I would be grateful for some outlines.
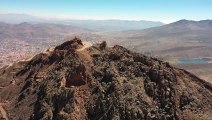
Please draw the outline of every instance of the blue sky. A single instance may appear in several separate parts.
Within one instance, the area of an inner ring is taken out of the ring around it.
[[[175,21],[182,19],[197,20],[208,19],[212,19],[212,0],[0,0],[0,13],[16,13],[29,14],[41,17],[49,18],[68,19],[113,19],[136,20],[144,20],[161,21],[167,23]]]

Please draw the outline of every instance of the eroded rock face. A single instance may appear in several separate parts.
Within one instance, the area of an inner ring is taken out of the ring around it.
[[[87,76],[85,72],[85,66],[84,65],[80,65],[75,69],[77,70],[73,73],[69,73],[66,79],[66,86],[65,84],[66,87],[77,86],[85,85],[87,80]]]
[[[40,54],[36,56],[30,61],[19,64],[15,64],[9,68],[0,70],[0,80],[3,87],[0,92],[2,102],[8,101],[5,107],[8,113],[7,116],[11,119],[68,119],[82,120],[86,119],[95,120],[124,120],[122,119],[132,120],[141,119],[154,120],[203,119],[210,119],[212,111],[212,85],[183,70],[172,67],[167,63],[154,58],[150,58],[140,54],[134,53],[118,45],[111,48],[107,47],[106,42],[91,47],[81,51],[76,51],[83,45],[80,39],[75,38],[73,41],[69,41],[55,48],[51,53],[45,54]],[[7,82],[11,80],[14,82]]]

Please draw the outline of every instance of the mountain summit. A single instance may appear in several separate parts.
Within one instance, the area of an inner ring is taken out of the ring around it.
[[[210,119],[212,111],[212,85],[202,80],[190,73],[184,70],[175,68],[165,62],[136,53],[130,51],[121,46],[107,47],[106,41],[100,44],[93,45],[83,42],[79,39],[75,38],[43,53],[41,53],[27,60],[18,62],[0,69],[0,95],[1,99],[0,108],[1,118],[10,119],[29,119],[36,120],[40,119],[44,120],[49,119],[60,120],[65,119],[84,120],[88,119],[93,120],[115,120],[124,119],[133,120],[137,119],[160,120],[176,120],[183,119],[187,120],[194,119]]]

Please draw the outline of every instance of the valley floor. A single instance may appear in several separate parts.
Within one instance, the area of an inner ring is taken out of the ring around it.
[[[212,73],[211,75],[212,71],[212,64],[210,63],[208,64],[171,64],[179,68],[185,69],[186,70],[194,74],[200,78],[209,82],[212,83]]]

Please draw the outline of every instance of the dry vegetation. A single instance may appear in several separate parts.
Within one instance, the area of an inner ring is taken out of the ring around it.
[[[73,119],[77,120],[92,119],[126,119],[130,120],[141,119],[157,119],[162,120],[169,119],[176,120],[180,119],[184,120],[197,119],[211,119],[212,105],[212,85],[202,80],[190,73],[184,70],[175,68],[170,65],[166,62],[140,54],[132,52],[121,46],[107,47],[106,41],[84,49],[82,41],[76,38],[74,40],[66,42],[58,46],[52,51],[48,53],[42,53],[37,55],[30,60],[16,63],[0,70],[0,92],[1,102],[5,103],[4,108],[6,115],[9,119]],[[1,111],[1,117],[5,118],[5,114]]]

